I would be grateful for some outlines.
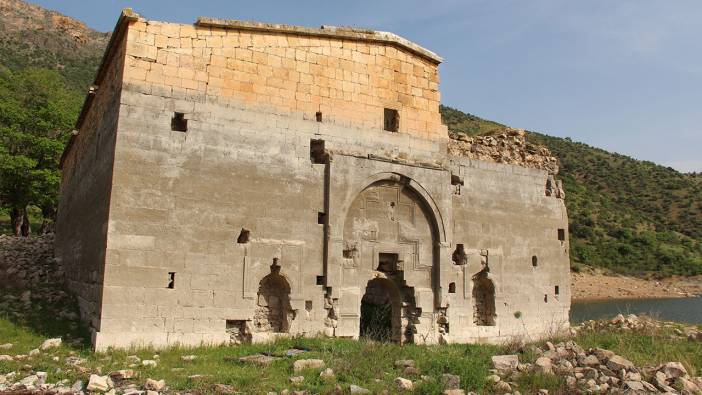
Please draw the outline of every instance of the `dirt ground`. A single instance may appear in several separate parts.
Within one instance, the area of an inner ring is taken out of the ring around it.
[[[616,275],[609,275],[596,271],[583,272],[571,274],[572,300],[630,299],[688,297],[702,294],[702,276],[690,277],[673,277],[660,280],[652,280]]]

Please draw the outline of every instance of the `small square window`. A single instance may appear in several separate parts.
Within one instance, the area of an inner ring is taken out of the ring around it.
[[[384,131],[397,132],[399,131],[399,114],[397,110],[393,109],[385,108],[384,111]]]
[[[565,241],[565,229],[561,229],[563,228],[559,229],[558,230],[558,240],[561,241]]]
[[[183,132],[187,132],[187,119],[185,119],[185,117],[184,113],[175,112],[173,117],[171,121],[171,130],[174,131]]]

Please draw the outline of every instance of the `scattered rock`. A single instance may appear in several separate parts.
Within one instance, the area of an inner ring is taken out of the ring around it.
[[[370,392],[368,389],[352,384],[351,384],[349,388],[351,394],[371,394],[371,390]]]
[[[330,368],[327,368],[320,372],[320,378],[325,381],[333,380],[335,377],[334,371]]]
[[[304,380],[304,376],[292,376],[294,377],[290,377],[289,380],[292,384],[301,384]]]
[[[158,364],[158,362],[154,360],[145,360],[141,361],[142,366],[147,367],[156,367]]]
[[[403,369],[403,375],[408,376],[414,376],[419,375],[419,371],[417,368],[410,366],[407,367]]]
[[[498,375],[490,375],[485,378],[486,382],[494,384],[499,382],[501,381],[501,377]]]
[[[193,355],[184,355],[186,356],[181,356],[181,360],[185,362],[191,362],[197,359],[197,356]]]
[[[156,380],[149,378],[146,381],[144,386],[147,390],[151,390],[159,392],[166,388],[166,384],[165,380]]]
[[[465,395],[465,394],[464,390],[460,389],[447,389],[443,391],[442,395]]]
[[[301,359],[295,361],[293,365],[294,371],[299,372],[306,369],[321,369],[325,367],[324,361],[319,359]]]
[[[91,374],[89,378],[88,386],[85,388],[89,391],[105,392],[112,387],[112,382],[108,376],[100,376],[95,374]]]
[[[606,366],[614,371],[619,371],[623,369],[629,370],[633,368],[634,364],[626,359],[622,357],[617,355],[612,355],[609,359]]]
[[[494,387],[497,392],[502,393],[508,393],[512,391],[510,384],[504,381],[500,381],[496,383],[495,383]]]
[[[668,379],[675,379],[679,377],[684,377],[688,375],[687,371],[681,363],[677,362],[669,362],[660,366],[659,366],[657,370],[665,374]]]
[[[109,375],[112,380],[121,381],[133,378],[135,377],[135,373],[133,370],[129,369],[123,369],[125,370],[120,370],[109,373]]]
[[[262,366],[266,366],[279,359],[280,358],[259,354],[254,354],[256,355],[251,355],[238,358],[239,362],[251,363]]]
[[[394,382],[397,388],[402,391],[411,391],[413,388],[413,382],[410,380],[400,377],[396,377],[398,378],[395,378]]]
[[[395,368],[402,369],[409,367],[416,367],[415,365],[415,361],[413,360],[396,360],[394,363]]]
[[[515,370],[519,364],[518,355],[498,355],[491,358],[493,366],[498,372],[502,372],[509,373]]]
[[[0,350],[8,350],[12,348],[13,346],[13,344],[11,343],[0,344]]]
[[[552,374],[553,372],[553,367],[552,369],[553,364],[551,359],[547,357],[540,357],[535,361],[534,365],[539,372],[541,373],[548,374]]]
[[[53,348],[59,347],[62,343],[62,339],[60,338],[51,338],[53,339],[48,339],[43,342],[40,347],[41,350],[47,350]]]

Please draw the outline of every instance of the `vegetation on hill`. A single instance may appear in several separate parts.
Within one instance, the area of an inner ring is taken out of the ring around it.
[[[40,68],[54,70],[60,74],[66,83],[67,88],[81,93],[86,91],[94,75],[110,35],[109,33],[101,33],[89,28],[79,21],[21,0],[0,0],[0,65],[15,71],[30,68]]]
[[[633,274],[654,274],[662,276],[677,274],[688,275],[702,273],[702,179],[699,174],[684,174],[670,168],[612,153],[564,138],[553,137],[531,132],[527,135],[529,141],[547,146],[562,164],[559,176],[564,182],[570,225],[571,260],[575,269],[584,264],[606,268],[618,273]],[[442,105],[442,116],[449,130],[474,134],[494,134],[496,124]]]
[[[30,233],[30,219],[47,226],[54,214],[60,178],[58,160],[79,111],[86,90],[95,73],[109,34],[94,31],[78,21],[19,0],[0,0],[0,175],[0,228],[10,228],[15,233]]]

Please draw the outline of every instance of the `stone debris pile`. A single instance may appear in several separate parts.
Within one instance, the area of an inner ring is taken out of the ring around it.
[[[476,136],[472,137],[463,133],[449,132],[448,154],[467,157],[471,159],[481,160],[546,170],[551,174],[558,174],[558,161],[546,147],[526,142],[525,130],[508,128],[503,133],[494,135]]]
[[[691,377],[680,362],[670,362],[653,367],[639,368],[625,358],[609,350],[598,348],[584,349],[572,340],[555,344],[547,341],[544,348],[534,348],[535,360],[528,363],[519,363],[517,355],[504,355],[492,357],[494,375],[488,377],[487,380],[497,394],[518,393],[515,382],[519,375],[531,373],[563,376],[571,394],[579,394],[702,394],[702,377]]]

